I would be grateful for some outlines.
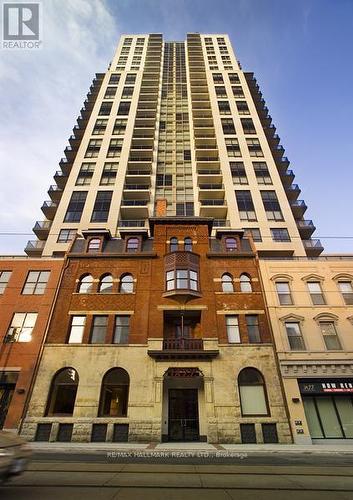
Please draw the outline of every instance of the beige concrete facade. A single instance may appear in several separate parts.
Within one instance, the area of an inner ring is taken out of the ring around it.
[[[167,201],[167,215],[183,215],[175,212],[176,202],[193,202],[193,215],[215,217],[218,226],[259,229],[262,240],[254,242],[260,252],[279,252],[283,254],[303,256],[308,252],[317,251],[317,244],[309,238],[314,228],[311,221],[304,221],[301,205],[292,206],[300,192],[291,186],[291,175],[286,173],[287,159],[282,159],[274,126],[270,126],[271,122],[252,75],[242,70],[233,51],[229,37],[223,34],[197,35],[190,34],[185,42],[172,42],[174,52],[177,44],[185,58],[181,71],[185,71],[185,96],[180,97],[177,91],[179,81],[175,66],[171,84],[168,85],[162,69],[166,59],[166,44],[160,35],[127,35],[122,37],[108,70],[102,77],[102,82],[92,108],[88,108],[85,128],[77,130],[77,140],[68,154],[67,173],[61,177],[62,191],[55,191],[55,202],[49,219],[40,223],[46,228],[40,235],[40,241],[30,245],[31,251],[48,256],[66,251],[71,243],[60,238],[61,230],[79,231],[104,227],[109,229],[112,235],[117,235],[122,225],[136,226],[147,225],[147,218],[155,214],[156,203],[160,198],[156,178],[160,171],[162,134],[166,136],[166,169],[173,177],[170,191],[163,190]],[[160,131],[160,124],[166,100],[162,97],[167,87],[174,115],[181,112],[188,115],[188,125],[180,133],[175,119],[166,123],[166,133]],[[109,214],[105,222],[91,222],[97,192],[112,191]],[[77,221],[65,222],[65,215],[73,192],[86,192],[87,196],[81,216]],[[249,220],[240,219],[235,191],[250,191],[256,217]],[[275,192],[283,219],[271,220],[265,210],[261,195],[263,191]],[[129,113],[123,117],[126,121],[125,133],[116,136],[113,129],[120,103],[131,102]],[[105,163],[118,163],[115,183],[102,185],[101,179]],[[248,183],[237,183],[231,173],[229,162],[243,162]],[[270,180],[267,184],[257,180],[252,163],[257,161],[266,162]],[[78,185],[77,180],[83,163],[92,164],[93,174],[89,183]],[[136,75],[133,92],[128,101],[122,96],[127,75]],[[122,140],[120,156],[111,158],[107,155],[111,138]],[[84,157],[91,139],[101,141],[99,152],[95,158]],[[237,139],[241,153],[235,157],[228,154],[226,144],[227,139]],[[236,133],[226,137],[220,121],[225,118],[232,118]],[[262,152],[261,156],[251,156],[247,144],[251,139],[258,139]],[[234,96],[229,74],[236,74],[239,80],[237,87],[243,91],[243,97]],[[225,93],[220,98],[213,77],[216,73],[222,75]],[[243,118],[251,119],[256,133],[245,133],[241,122]],[[272,229],[288,230],[288,239],[274,240]],[[106,128],[101,134],[92,133],[98,119],[107,120]],[[112,104],[110,114],[102,117],[99,112],[103,102]],[[218,101],[229,102],[230,112],[220,113]],[[238,100],[248,105],[248,114],[240,114],[237,107]],[[125,185],[134,182],[146,187],[127,192]],[[131,156],[137,152],[147,161],[131,162]],[[115,97],[106,97],[107,88],[116,88]],[[109,83],[112,75],[119,75],[119,83]],[[181,158],[187,148],[191,153],[190,159]],[[124,206],[122,199],[128,199],[129,206]],[[206,157],[208,161],[200,161],[200,157]],[[301,228],[310,232],[302,234]],[[216,204],[223,199],[223,205]],[[146,205],[139,205],[142,199]]]
[[[319,439],[320,430],[309,432],[308,415],[304,410],[303,402],[306,397],[311,398],[310,390],[314,399],[337,398],[337,394],[347,398],[347,406],[351,397],[353,377],[353,302],[348,292],[346,299],[340,289],[340,283],[353,283],[353,256],[329,256],[311,260],[304,259],[282,260],[260,259],[260,266],[264,288],[285,390],[294,440],[297,443],[321,443],[328,440],[332,442],[339,436],[325,431]],[[288,283],[293,304],[281,305],[276,288],[276,283]],[[287,334],[286,323],[298,323],[302,336],[292,348]],[[339,428],[335,434],[342,434],[338,442],[345,443],[352,442],[351,431],[353,420],[349,417],[350,423],[342,424],[343,432]],[[320,285],[323,298],[313,300],[325,304],[314,305],[308,287],[308,283],[315,283]],[[333,325],[336,334],[332,340],[325,340],[323,326]],[[322,425],[326,425],[323,418]]]
[[[38,423],[52,423],[50,441],[57,441],[58,424],[73,423],[72,441],[88,443],[91,439],[92,424],[108,423],[107,441],[112,441],[113,424],[129,424],[129,442],[161,442],[163,435],[168,435],[168,400],[166,394],[167,388],[198,388],[200,439],[213,443],[241,443],[240,424],[247,423],[255,423],[257,443],[263,442],[261,424],[276,423],[279,443],[291,443],[291,435],[283,402],[273,349],[271,345],[252,346],[248,345],[235,346],[221,345],[214,339],[204,339],[205,350],[219,348],[219,357],[211,361],[184,360],[180,361],[156,361],[148,356],[147,351],[151,349],[162,349],[162,339],[149,339],[148,345],[128,345],[121,347],[104,345],[46,345],[30,405],[22,430],[22,435],[29,440],[34,439]],[[128,372],[130,379],[128,410],[128,417],[114,418],[97,417],[101,385],[104,374],[113,367],[122,367]],[[72,367],[78,371],[79,383],[73,417],[44,417],[50,385],[53,375],[63,367]],[[261,417],[242,417],[237,382],[237,377],[241,369],[250,366],[256,368],[263,374],[266,384],[270,415]],[[165,375],[169,367],[186,368],[198,368],[203,375],[194,379],[183,379],[167,381]]]

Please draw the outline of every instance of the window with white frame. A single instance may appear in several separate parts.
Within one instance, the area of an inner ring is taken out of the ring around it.
[[[307,282],[307,285],[313,305],[322,305],[326,304],[325,298],[323,294],[320,282],[316,281],[314,281]]]
[[[82,315],[73,315],[71,319],[71,323],[70,328],[68,343],[82,343],[83,336],[86,319],[86,316]]]
[[[322,333],[325,344],[327,350],[341,350],[342,348],[336,329],[334,321],[329,321],[323,320],[318,322]]]
[[[4,339],[4,343],[17,342],[30,342],[32,339],[32,332],[36,322],[37,317],[38,313],[14,313],[10,326]]]
[[[12,273],[12,271],[0,271],[0,294],[3,294],[7,286],[7,285]]]
[[[238,316],[236,315],[226,315],[225,320],[226,318],[226,326],[228,341],[230,343],[239,343],[241,342],[240,337],[239,325]]]
[[[289,344],[291,350],[306,350],[306,349],[299,322],[295,321],[286,321],[285,324],[286,331]]]
[[[353,290],[352,281],[348,280],[341,280],[339,281],[338,282],[338,287],[341,293],[346,305],[353,305]]]
[[[46,287],[48,281],[50,276],[50,271],[29,271],[22,293],[24,295],[30,295],[32,294],[37,295],[44,294]]]
[[[293,303],[289,282],[283,281],[277,281],[275,284],[276,289],[280,305],[292,305]]]

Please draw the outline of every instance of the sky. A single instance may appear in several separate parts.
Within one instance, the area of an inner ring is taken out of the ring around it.
[[[0,255],[21,254],[28,239],[36,239],[30,231],[36,221],[44,218],[39,206],[48,198],[47,192],[64,150],[95,73],[106,71],[121,33],[163,33],[165,40],[184,40],[187,32],[214,33],[228,33],[237,57],[245,71],[254,72],[285,150],[302,191],[300,197],[309,206],[304,218],[313,220],[317,229],[313,236],[321,239],[327,253],[353,253],[353,85],[353,60],[351,52],[353,45],[353,0],[61,0],[43,0],[43,48],[39,50],[0,50]]]

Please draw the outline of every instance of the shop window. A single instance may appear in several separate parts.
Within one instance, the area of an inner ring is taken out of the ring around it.
[[[240,397],[242,416],[254,416],[269,415],[269,411],[267,401],[265,383],[262,375],[256,368],[245,368],[239,373],[238,382]]]
[[[101,279],[99,285],[99,293],[103,293],[104,294],[113,292],[113,278],[111,274],[105,274]]]
[[[125,293],[123,294],[129,293],[133,293],[134,291],[134,280],[132,275],[130,274],[126,274],[122,276],[120,280],[119,293]]]
[[[88,274],[89,275],[85,275],[80,278],[78,289],[78,293],[92,293],[93,287],[93,279],[92,275]]]
[[[252,292],[252,288],[251,279],[247,274],[242,274],[240,277],[240,288],[241,292],[246,293],[250,293]]]
[[[46,412],[46,416],[72,416],[74,410],[75,402],[79,379],[78,374],[74,368],[65,368],[55,374],[51,385]]]
[[[222,276],[221,280],[222,286],[222,291],[225,292],[234,292],[233,279],[232,275],[228,273],[224,273]]]
[[[129,375],[123,368],[113,368],[105,374],[102,383],[98,417],[127,417],[129,386]]]

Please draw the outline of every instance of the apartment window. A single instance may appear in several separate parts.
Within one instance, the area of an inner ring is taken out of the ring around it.
[[[103,101],[100,108],[99,112],[99,116],[109,116],[111,111],[112,106],[112,102],[107,101]]]
[[[96,253],[100,252],[101,248],[102,242],[101,238],[91,238],[88,243],[87,248],[87,253]]]
[[[92,132],[93,135],[103,135],[106,129],[108,121],[107,119],[97,119]]]
[[[230,162],[230,168],[233,182],[236,184],[248,184],[248,181],[244,164],[243,162]]]
[[[261,195],[264,207],[266,214],[268,220],[279,221],[284,221],[283,217],[278,199],[275,191],[261,191]]]
[[[157,174],[156,177],[156,185],[159,187],[168,186],[172,186],[172,174]]]
[[[228,273],[224,273],[221,278],[222,290],[224,292],[234,292],[233,280],[232,276]]]
[[[253,166],[255,174],[258,184],[272,184],[272,180],[270,175],[268,169],[266,162],[253,162]]]
[[[113,291],[113,278],[111,274],[105,274],[100,280],[98,292],[103,294],[112,293]]]
[[[80,222],[85,203],[87,195],[87,191],[74,191],[71,196],[71,198],[67,210],[65,217],[64,222]]]
[[[232,88],[233,94],[235,98],[244,98],[244,95],[242,87],[239,85],[233,85]]]
[[[190,237],[186,237],[185,239],[184,237],[184,251],[192,252],[192,239]]]
[[[254,242],[262,242],[262,238],[261,233],[259,228],[243,228],[245,233],[251,235]]]
[[[231,114],[230,106],[228,101],[218,101],[218,106],[220,114]]]
[[[130,99],[132,97],[134,89],[134,87],[130,86],[132,87],[127,86],[129,87],[124,87],[123,90],[121,98],[124,99]]]
[[[2,294],[4,293],[12,273],[12,271],[0,271],[0,294]]]
[[[190,161],[191,159],[191,150],[184,150],[184,161]]]
[[[113,191],[99,191],[97,194],[91,218],[91,222],[106,222],[108,219],[111,201]]]
[[[194,214],[194,203],[192,202],[186,202],[184,203],[176,203],[176,216],[193,216]]]
[[[292,297],[290,289],[289,282],[286,282],[282,281],[280,282],[276,282],[275,284],[278,297],[280,305],[292,305],[293,303]]]
[[[252,119],[250,118],[242,118],[241,121],[242,126],[244,134],[256,134],[256,130]]]
[[[115,344],[127,344],[128,342],[130,325],[129,327],[130,320],[130,316],[128,315],[116,315],[115,318],[115,324],[113,342]]]
[[[106,315],[94,315],[93,318],[92,326],[90,343],[93,344],[105,344],[108,322],[108,316]]]
[[[173,252],[178,251],[179,248],[178,243],[178,239],[176,237],[172,237],[170,240],[170,252]]]
[[[120,157],[121,152],[123,143],[123,139],[111,139],[110,142],[107,154],[107,157]]]
[[[120,74],[113,74],[110,76],[109,85],[117,85],[119,82],[120,78]]]
[[[134,292],[134,280],[132,275],[130,274],[126,274],[122,276],[120,280],[119,293],[125,294]]]
[[[113,99],[115,97],[116,93],[117,87],[109,87],[109,85],[106,89],[105,96],[104,94],[104,99]]]
[[[323,294],[320,282],[316,282],[312,281],[311,282],[307,282],[307,286],[310,294],[313,305],[322,305],[326,304],[325,298]]]
[[[224,135],[232,135],[236,134],[236,132],[234,124],[233,119],[229,118],[222,118],[221,121]]]
[[[10,326],[4,339],[4,343],[17,342],[30,342],[32,339],[32,332],[36,322],[37,317],[37,313],[14,313]]]
[[[247,138],[246,140],[250,156],[253,157],[262,157],[264,156],[261,148],[260,143],[258,139],[251,139]]]
[[[320,321],[319,324],[323,337],[325,344],[327,350],[340,350],[342,349],[340,341],[338,337],[335,325],[333,321]]]
[[[78,293],[91,293],[93,289],[93,279],[92,275],[88,274],[83,276],[82,276],[79,281],[78,289]]]
[[[238,320],[238,316],[234,315],[226,315],[226,326],[228,341],[228,343],[239,343],[241,342],[240,337],[239,325]]]
[[[94,158],[98,157],[100,149],[102,143],[102,139],[91,139],[89,142],[85,155],[86,158]]]
[[[129,253],[135,253],[139,251],[140,249],[140,239],[135,237],[131,237],[127,239],[126,246],[126,251]]]
[[[238,380],[242,416],[252,416],[269,415],[269,409],[268,409],[265,383],[262,374],[254,368],[245,368],[239,373]]]
[[[67,243],[73,240],[75,237],[77,233],[77,229],[61,229],[57,241],[59,243]]]
[[[68,343],[82,343],[83,338],[86,319],[86,316],[77,315],[73,315],[71,319],[71,323],[69,335]]]
[[[241,274],[240,279],[240,288],[241,292],[246,293],[251,293],[252,291],[251,277],[246,274]]]
[[[250,191],[236,191],[236,197],[239,214],[241,220],[256,221],[256,215]]]
[[[221,73],[213,73],[213,80],[215,84],[223,84],[224,82],[223,77]]]
[[[291,350],[306,350],[306,349],[299,322],[287,321],[289,322],[285,322],[285,326],[288,340],[289,344]]]
[[[241,152],[240,147],[238,141],[238,139],[234,138],[231,139],[229,138],[225,140],[227,151],[227,153],[229,157],[239,157],[241,156]]]
[[[230,83],[233,84],[240,84],[240,82],[239,77],[237,73],[231,73],[227,76],[229,76]]]
[[[176,269],[178,270],[167,271],[166,276],[166,290],[168,291],[178,289],[188,289],[198,291],[198,273],[192,270],[188,269]]]
[[[246,101],[236,101],[236,104],[239,115],[245,115],[250,114],[250,112]]]
[[[233,252],[237,251],[238,248],[237,239],[233,237],[226,237],[224,240],[225,250],[228,252]]]
[[[246,315],[247,330],[248,334],[248,338],[250,343],[260,343],[261,341],[260,331],[259,326],[259,316],[257,315]]]
[[[347,306],[348,305],[353,305],[353,291],[352,282],[347,280],[348,281],[339,281],[338,283],[338,287]]]
[[[136,78],[136,74],[127,74],[125,81],[125,85],[131,85],[135,84]]]
[[[116,177],[118,168],[118,163],[105,163],[100,182],[100,185],[111,185],[115,184]]]
[[[120,115],[127,115],[129,114],[131,102],[129,101],[127,102],[121,102],[119,105],[118,111],[117,114]]]
[[[215,88],[216,96],[222,98],[227,96],[226,88],[223,86],[216,86]]]
[[[127,124],[127,119],[116,119],[115,122],[113,130],[113,135],[123,135],[125,132]]]
[[[48,281],[50,276],[50,271],[29,271],[24,287],[21,293],[25,295],[36,294],[34,295],[44,294],[46,287]]]
[[[291,240],[287,229],[285,228],[270,228],[272,239],[275,242],[290,242]]]
[[[90,185],[93,174],[95,169],[96,163],[82,163],[78,176],[76,180],[76,185]]]

